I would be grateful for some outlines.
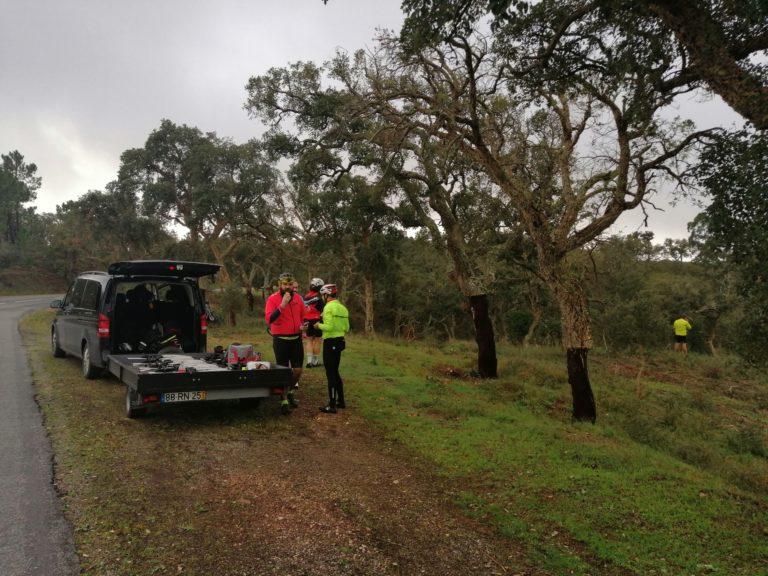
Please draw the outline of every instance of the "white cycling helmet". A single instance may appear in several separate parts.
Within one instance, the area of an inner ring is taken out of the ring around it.
[[[316,291],[320,291],[320,290],[325,283],[324,282],[321,278],[313,278],[310,282],[309,284],[310,290]]]
[[[337,286],[334,284],[324,284],[320,290],[320,294],[335,297],[337,296]]]

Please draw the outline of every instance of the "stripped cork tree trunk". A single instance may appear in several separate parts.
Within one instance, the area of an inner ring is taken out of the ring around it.
[[[560,265],[543,270],[543,275],[557,302],[561,317],[562,342],[566,352],[568,379],[572,395],[572,415],[574,420],[596,422],[596,406],[590,380],[588,364],[588,353],[592,346],[592,339],[589,314],[585,295],[580,282],[569,274],[566,266]]]
[[[478,373],[481,378],[497,378],[498,372],[494,330],[489,311],[488,294],[478,294],[469,296],[469,301],[474,323],[475,337],[478,349],[477,363]]]

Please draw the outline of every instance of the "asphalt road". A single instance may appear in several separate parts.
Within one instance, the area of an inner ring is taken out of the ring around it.
[[[34,399],[34,392],[26,357],[18,329],[18,321],[25,312],[45,306],[57,296],[30,296],[0,297],[0,572],[5,576],[69,576],[80,573],[75,552],[71,527],[63,517],[61,505],[52,484],[52,453],[50,443],[43,428],[41,415]]]

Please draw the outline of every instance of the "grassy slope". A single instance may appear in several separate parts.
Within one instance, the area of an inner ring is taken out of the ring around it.
[[[724,361],[695,356],[685,361],[666,354],[655,355],[638,381],[642,361],[593,357],[593,382],[600,409],[599,425],[572,425],[568,419],[569,399],[563,375],[563,361],[558,351],[502,348],[501,378],[491,383],[448,378],[446,367],[470,355],[469,345],[451,343],[438,350],[382,343],[375,350],[365,342],[349,346],[347,377],[362,390],[364,413],[403,442],[432,460],[443,473],[473,480],[462,496],[467,509],[495,524],[502,532],[530,543],[532,553],[556,572],[567,568],[589,574],[584,555],[641,573],[696,573],[711,570],[729,574],[755,574],[766,568],[768,468],[765,445],[768,392],[765,382],[734,380],[726,376],[740,370]]]
[[[349,401],[384,434],[398,441],[450,482],[454,497],[469,514],[526,546],[530,560],[552,573],[723,574],[764,574],[768,555],[768,464],[765,451],[768,386],[734,360],[691,357],[686,361],[664,353],[644,359],[593,356],[593,382],[600,409],[598,426],[570,424],[561,354],[557,350],[501,348],[501,379],[489,383],[459,377],[470,366],[471,344],[451,343],[438,347],[353,338],[342,360]],[[144,540],[127,536],[144,530],[172,534],[181,547],[195,529],[196,511],[180,507],[165,515],[145,501],[146,521],[125,514],[127,496],[118,489],[126,475],[143,486],[157,470],[125,463],[126,455],[113,453],[109,440],[129,434],[168,461],[167,475],[192,473],[184,465],[205,427],[234,440],[242,434],[285,435],[285,423],[269,417],[257,421],[235,414],[221,427],[219,418],[167,422],[163,420],[145,426],[120,419],[115,382],[101,382],[83,387],[75,370],[63,370],[44,354],[48,312],[30,316],[24,324],[28,339],[33,338],[33,366],[58,458],[69,508],[78,531],[78,546],[93,558],[93,573],[101,566],[122,566],[127,574],[131,562],[142,563],[140,573],[165,572]],[[251,324],[237,330],[217,328],[212,331],[223,342],[252,337],[267,350],[263,330]],[[77,411],[93,413],[94,404],[104,416],[98,421],[77,418]],[[115,529],[115,518],[128,524]],[[77,397],[85,389],[98,393]]]
[[[67,284],[63,279],[49,271],[40,268],[12,266],[10,267],[0,268],[0,296],[15,295],[47,294],[60,292],[63,296],[67,289]]]

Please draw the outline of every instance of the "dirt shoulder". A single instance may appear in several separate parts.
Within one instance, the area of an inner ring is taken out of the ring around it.
[[[527,563],[521,546],[462,514],[452,502],[453,493],[462,489],[435,475],[410,454],[371,430],[352,408],[334,417],[316,412],[322,400],[324,384],[321,371],[308,371],[302,383],[302,405],[289,417],[280,417],[273,402],[250,411],[231,403],[212,406],[184,406],[132,422],[121,415],[123,389],[113,378],[90,382],[81,378],[76,360],[54,360],[47,352],[47,313],[37,313],[25,321],[23,329],[38,390],[56,454],[57,478],[68,516],[75,526],[77,547],[85,573],[97,575],[190,574],[211,575],[320,574],[540,574]]]

